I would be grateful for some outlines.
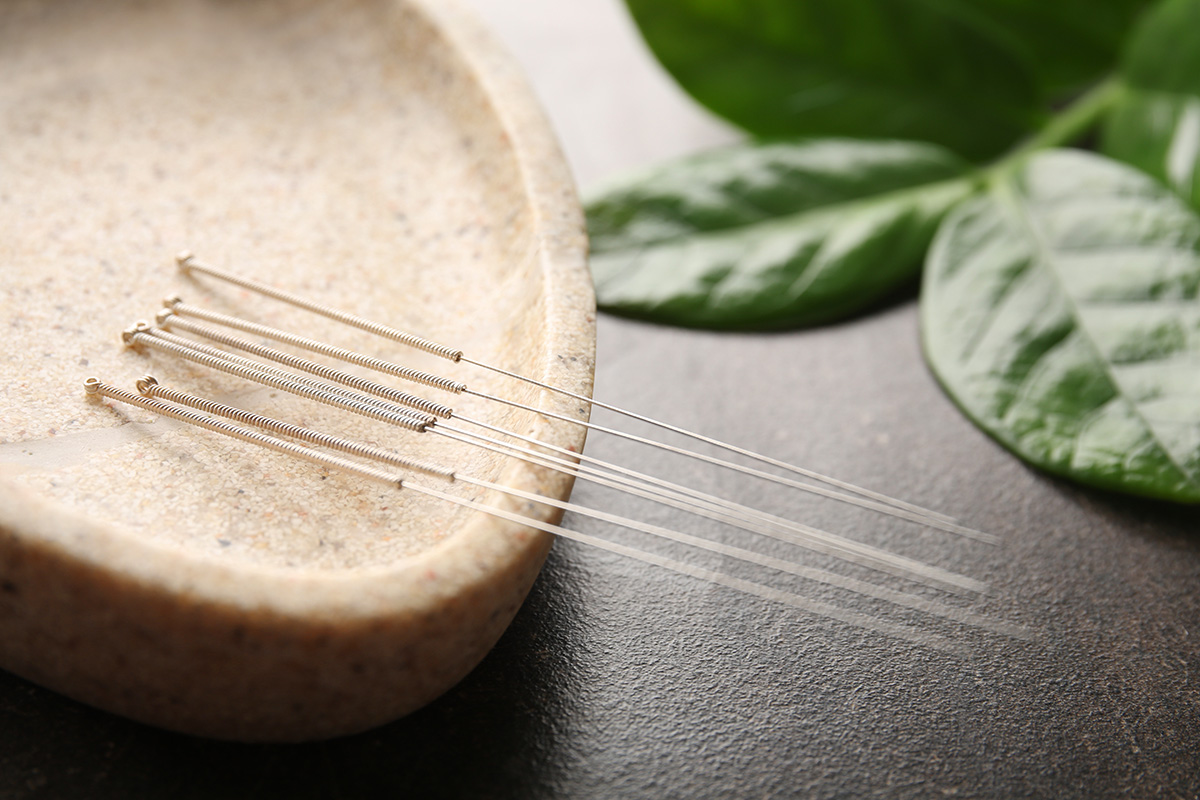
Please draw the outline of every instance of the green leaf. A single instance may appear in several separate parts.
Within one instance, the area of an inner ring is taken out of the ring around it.
[[[1200,27],[1200,0],[1168,0],[1147,17],[1132,37],[1121,68],[1121,75],[1126,87],[1123,99],[1112,112],[1106,124],[1102,146],[1105,153],[1143,169],[1172,187],[1196,208],[1200,208]]]
[[[966,202],[947,217],[930,250],[921,300],[922,331],[928,361],[947,391],[976,423],[1019,456],[1044,469],[1095,486],[1179,501],[1200,502],[1200,218],[1159,182],[1127,166],[1081,151],[1053,150],[1034,155],[1022,165],[996,174],[987,192]]]
[[[972,189],[967,165],[940,147],[918,143],[821,140],[748,144],[713,151],[663,165],[608,187],[587,203],[592,265],[600,307],[611,312],[679,325],[716,328],[769,328],[823,323],[861,310],[915,277],[940,217]]]
[[[1033,132],[1065,93],[1080,90],[1114,68],[1119,40],[1145,0],[916,0],[626,0],[653,53],[685,89],[710,109],[759,136],[841,136],[922,140],[942,144],[971,159],[990,159]]]
[[[974,0],[968,4],[1008,48],[1021,55],[1043,94],[1043,101],[1056,105],[1063,100],[1078,94],[1113,70],[1130,29],[1146,9],[1155,5],[1154,0]]]

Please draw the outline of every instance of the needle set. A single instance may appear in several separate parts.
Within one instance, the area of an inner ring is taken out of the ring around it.
[[[154,324],[140,322],[123,332],[124,344],[136,350],[153,350],[398,428],[395,447],[385,447],[316,430],[175,389],[147,374],[132,392],[90,377],[85,383],[86,393],[132,405],[200,428],[402,490],[411,491],[867,629],[941,649],[957,649],[956,641],[906,625],[565,527],[558,523],[456,493],[455,484],[508,496],[794,576],[966,626],[1019,637],[1022,631],[947,602],[746,548],[497,483],[454,465],[404,454],[404,436],[438,436],[497,453],[713,521],[942,592],[969,596],[987,591],[982,581],[621,465],[612,463],[456,412],[452,406],[309,358],[317,355],[450,395],[469,395],[677,454],[716,467],[953,535],[994,544],[995,538],[938,513],[732,445],[470,358],[464,351],[206,264],[185,251],[176,260],[181,272],[230,284],[457,364],[471,365],[651,426],[713,452],[724,452],[754,466],[535,407],[512,398],[475,390],[461,381],[189,303],[178,296],[168,297]]]

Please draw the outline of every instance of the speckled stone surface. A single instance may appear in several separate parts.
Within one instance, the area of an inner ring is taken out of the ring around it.
[[[431,434],[410,434],[175,360],[121,348],[119,329],[154,314],[166,293],[461,380],[473,388],[575,415],[579,404],[477,368],[445,362],[211,280],[178,276],[171,255],[186,246],[210,262],[461,348],[470,358],[589,393],[594,349],[594,316],[580,212],[568,171],[520,75],[476,23],[442,2],[85,2],[11,2],[0,9],[0,175],[0,296],[5,334],[0,344],[0,663],[12,671],[86,702],[160,726],[198,734],[241,739],[309,739],[362,730],[420,707],[463,677],[487,652],[517,610],[551,544],[549,536],[410,492],[395,492],[116,404],[85,399],[81,382],[91,374],[124,388],[149,371],[164,384],[403,452],[519,488],[565,497],[570,481]],[[454,404],[457,413],[579,449],[581,429],[474,397],[433,397]],[[450,486],[460,495],[551,518],[550,510]]]

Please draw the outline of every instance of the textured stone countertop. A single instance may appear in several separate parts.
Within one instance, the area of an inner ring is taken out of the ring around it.
[[[942,394],[920,359],[915,303],[910,297],[870,316],[817,330],[777,335],[721,335],[673,330],[601,317],[595,396],[948,512],[1004,539],[999,549],[932,534],[752,485],[741,488],[747,501],[861,536],[989,581],[994,590],[980,608],[1033,629],[1033,641],[971,635],[967,657],[954,657],[901,643],[570,543],[558,543],[524,607],[493,653],[455,689],[428,707],[392,725],[351,738],[302,746],[238,746],[163,733],[83,706],[0,673],[0,798],[31,798],[641,797],[1200,798],[1200,541],[1196,510],[1095,493],[1033,472],[973,428]],[[645,56],[617,0],[471,0],[526,67],[585,189],[618,170],[734,138],[734,134],[693,107]],[[595,436],[589,453],[651,465],[659,458]],[[580,484],[573,499],[617,511],[645,513],[633,503]],[[717,477],[661,458],[664,468],[701,487],[716,487]],[[657,523],[690,524],[657,511]],[[568,523],[588,532],[600,527],[577,519]]]

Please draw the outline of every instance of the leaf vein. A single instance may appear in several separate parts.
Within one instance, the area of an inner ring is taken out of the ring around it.
[[[1054,266],[1054,254],[1058,251],[1046,240],[1036,222],[1029,213],[1029,207],[1018,198],[1011,183],[998,184],[998,189],[1006,204],[1011,210],[1015,220],[1026,230],[1035,249],[1039,254],[1035,259],[1058,286],[1063,296],[1072,309],[1076,328],[1108,379],[1116,395],[1124,400],[1154,439],[1156,444],[1184,480],[1195,487],[1200,487],[1200,481],[1179,459],[1176,454],[1169,448],[1143,413],[1140,405],[1131,399],[1086,325],[1073,296]]]

